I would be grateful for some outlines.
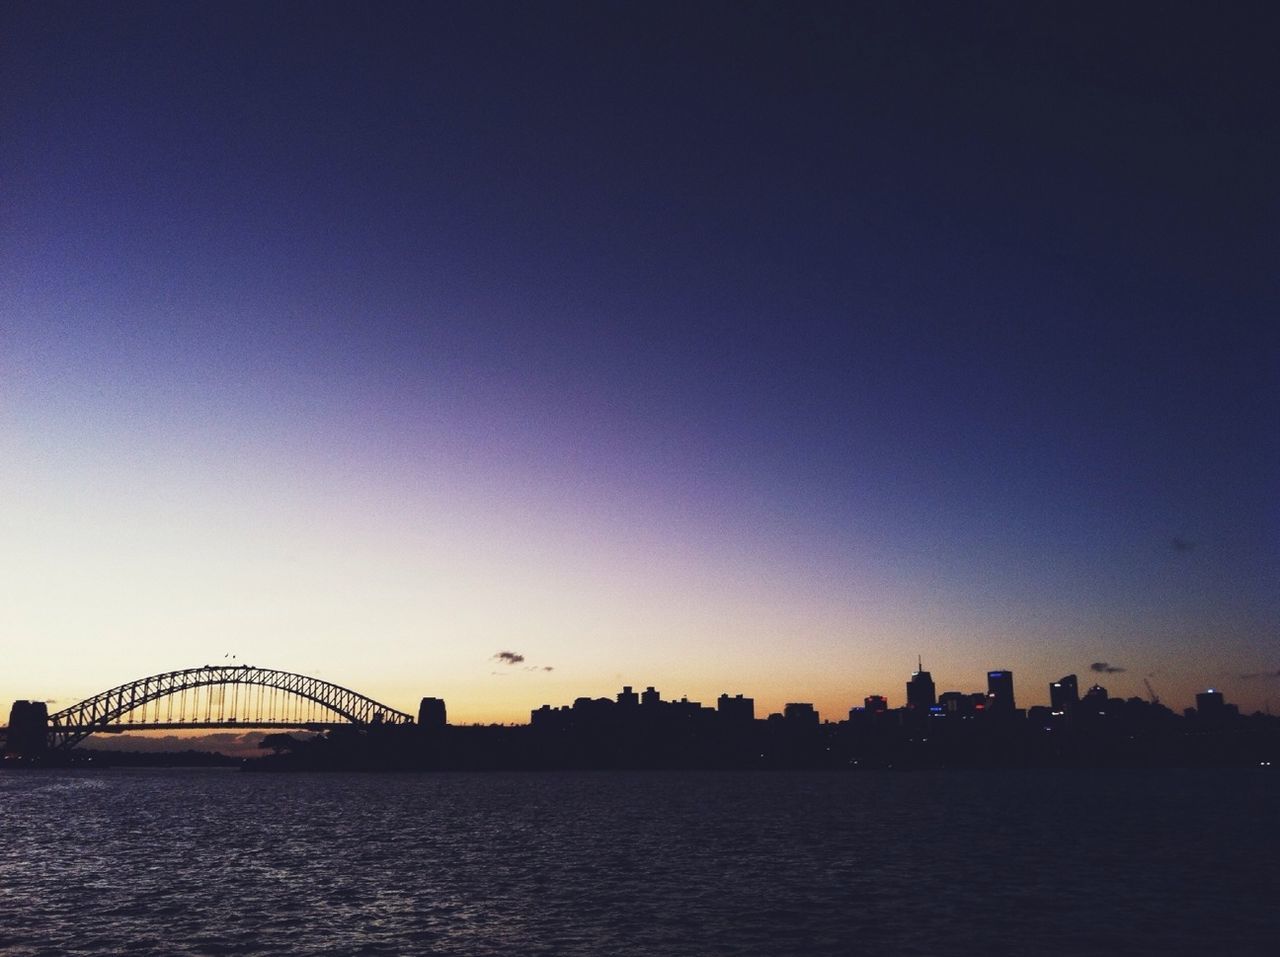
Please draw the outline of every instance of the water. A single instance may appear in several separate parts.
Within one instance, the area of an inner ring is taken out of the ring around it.
[[[1280,925],[1277,860],[1280,775],[1243,772],[640,773],[365,775],[251,775],[231,770],[172,770],[0,772],[0,955],[601,955],[1074,954],[1273,954]]]

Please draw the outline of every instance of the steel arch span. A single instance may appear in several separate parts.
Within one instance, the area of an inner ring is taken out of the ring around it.
[[[246,686],[282,692],[314,703],[344,723],[360,727],[381,724],[411,724],[411,716],[344,687],[316,678],[289,672],[246,665],[226,666],[207,666],[168,672],[135,680],[100,693],[49,716],[48,729],[51,746],[64,749],[72,748],[94,732],[120,730],[118,724],[122,717],[161,699],[180,695],[185,703],[185,692],[220,686],[235,688]],[[151,726],[175,727],[278,726],[280,722],[256,723],[251,719],[226,721],[220,717],[219,724],[199,720]],[[283,722],[299,726],[314,722]],[[147,727],[145,721],[138,729]]]

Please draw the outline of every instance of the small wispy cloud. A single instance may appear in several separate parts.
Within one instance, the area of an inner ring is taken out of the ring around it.
[[[1106,674],[1121,673],[1127,670],[1122,667],[1116,666],[1104,661],[1098,661],[1090,664],[1089,668],[1093,672]]]
[[[525,664],[525,656],[519,652],[504,650],[494,654],[490,659],[508,667],[523,666],[516,670],[531,672],[550,672],[554,670],[552,666],[545,666],[533,664]],[[495,675],[510,673],[503,671],[493,671]]]
[[[1269,672],[1257,672],[1238,674],[1237,678],[1241,680],[1248,680],[1269,679],[1280,678],[1280,670]]]
[[[1180,537],[1174,537],[1171,541],[1170,545],[1173,550],[1179,552],[1189,552],[1196,548],[1197,543],[1192,541],[1187,540]]]

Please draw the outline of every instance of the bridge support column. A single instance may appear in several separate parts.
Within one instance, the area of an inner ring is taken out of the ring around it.
[[[23,758],[34,758],[44,754],[48,746],[48,711],[46,702],[19,700],[14,702],[9,717],[6,753],[16,755]]]
[[[425,697],[421,699],[417,722],[419,730],[434,731],[443,729],[447,724],[445,700],[432,697]]]

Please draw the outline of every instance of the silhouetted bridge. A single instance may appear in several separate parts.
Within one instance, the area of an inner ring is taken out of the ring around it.
[[[348,726],[363,727],[413,723],[413,717],[334,683],[300,674],[245,665],[231,666],[204,666],[145,677],[102,692],[50,715],[42,702],[19,701],[14,704],[7,733],[6,751],[18,753],[47,749],[67,750],[96,733],[118,733],[127,731],[209,729],[322,729]]]

